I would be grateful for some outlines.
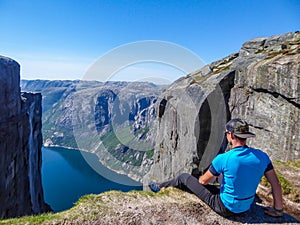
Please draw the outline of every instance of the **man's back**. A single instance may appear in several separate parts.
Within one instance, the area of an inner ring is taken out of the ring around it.
[[[222,154],[218,156],[213,160],[212,164],[216,171],[223,174],[223,180],[221,188],[221,193],[220,195],[223,202],[226,207],[234,212],[243,212],[249,209],[250,206],[253,201],[257,186],[266,169],[271,163],[271,162],[267,154],[259,150],[244,146],[242,147],[237,147],[233,149],[226,153]]]

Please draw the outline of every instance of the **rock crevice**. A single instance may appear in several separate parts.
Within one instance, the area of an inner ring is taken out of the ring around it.
[[[253,91],[257,92],[261,92],[267,94],[269,94],[276,98],[281,97],[294,106],[298,108],[300,108],[300,104],[294,101],[294,100],[298,100],[300,97],[287,97],[284,95],[280,93],[271,91],[266,89],[260,88],[252,88]]]

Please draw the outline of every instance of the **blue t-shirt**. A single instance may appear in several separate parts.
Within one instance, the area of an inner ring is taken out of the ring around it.
[[[268,155],[260,150],[248,147],[249,146],[243,146],[232,149],[228,152],[219,155],[212,161],[212,165],[209,169],[212,174],[216,176],[223,175],[223,179],[222,184],[220,190],[220,197],[222,201],[226,208],[235,213],[240,213],[249,210],[255,196],[256,190],[261,178],[266,171],[273,169],[273,167]]]

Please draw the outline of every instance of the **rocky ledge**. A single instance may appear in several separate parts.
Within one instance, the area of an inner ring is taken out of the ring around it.
[[[249,212],[242,216],[238,216],[230,218],[225,218],[220,216],[213,211],[204,203],[195,196],[175,188],[167,188],[156,194],[151,192],[139,191],[125,192],[112,191],[97,195],[90,195],[82,197],[76,205],[76,206],[69,210],[64,212],[42,216],[39,218],[27,217],[21,219],[9,220],[0,222],[0,224],[63,224],[67,225],[74,224],[155,224],[184,224],[193,225],[224,224],[229,225],[248,224],[298,224],[300,221],[296,218],[286,213],[280,218],[273,218],[264,214],[265,202],[254,204]]]

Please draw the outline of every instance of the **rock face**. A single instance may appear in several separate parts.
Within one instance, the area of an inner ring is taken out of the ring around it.
[[[236,69],[235,86],[232,90],[229,105],[232,117],[244,117],[252,124],[257,135],[255,139],[249,141],[250,145],[266,150],[273,160],[292,161],[300,158],[300,112],[299,114],[300,105],[300,33],[289,33],[285,35],[280,35],[268,38],[255,39],[245,43],[240,51],[240,57],[232,64]]]
[[[247,143],[253,147],[260,148],[268,153],[272,160],[295,160],[300,158],[300,130],[299,126],[300,86],[299,82],[300,76],[300,33],[296,32],[265,38],[256,38],[245,43],[239,52],[206,66],[198,71],[176,81],[160,96],[158,103],[158,126],[154,156],[154,163],[149,174],[143,179],[146,185],[151,178],[161,181],[167,180],[183,172],[187,172],[199,176],[209,165],[211,161],[219,151],[224,151],[227,144],[224,139],[225,123],[231,118],[241,117],[252,125],[251,130],[258,136]]]
[[[41,150],[43,142],[42,133],[42,97],[40,93],[25,93],[25,92],[21,94],[22,98],[22,105],[23,125],[23,136],[23,145],[23,151],[26,152],[28,158],[27,162],[28,166],[29,189],[32,212],[34,214],[45,212],[45,207],[41,176],[42,158],[42,154]]]
[[[15,61],[4,57],[0,57],[0,84],[1,88],[0,103],[1,112],[0,119],[0,175],[1,179],[0,184],[0,217],[14,217],[23,215],[34,214],[45,212],[46,208],[44,200],[41,178],[41,147],[42,143],[41,124],[41,95],[37,94],[23,93],[21,98],[20,87],[20,77],[19,73],[20,67]]]

